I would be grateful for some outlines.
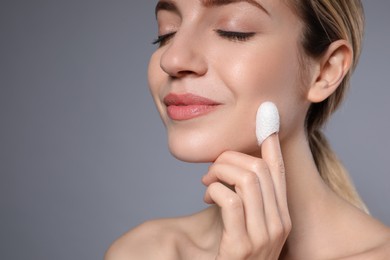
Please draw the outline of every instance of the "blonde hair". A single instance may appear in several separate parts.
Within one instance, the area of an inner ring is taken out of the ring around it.
[[[289,0],[288,3],[293,3],[293,8],[302,20],[304,25],[302,37],[302,46],[305,54],[310,57],[319,57],[324,54],[331,43],[340,39],[346,40],[351,44],[354,54],[352,67],[335,92],[323,102],[311,104],[306,117],[306,123],[305,125],[310,146],[316,165],[323,180],[339,195],[354,205],[368,212],[368,210],[358,194],[354,186],[349,177],[348,173],[333,151],[321,130],[323,126],[331,115],[339,106],[343,99],[348,88],[351,75],[357,64],[361,52],[364,29],[364,11],[360,0]],[[302,64],[304,68],[306,64]]]

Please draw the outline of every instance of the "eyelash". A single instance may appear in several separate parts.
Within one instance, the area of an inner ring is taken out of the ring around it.
[[[244,41],[248,40],[256,34],[253,32],[237,32],[231,31],[215,30],[218,35],[229,40],[234,41],[244,42]]]
[[[151,43],[154,45],[158,44],[159,46],[160,47],[166,44],[168,40],[172,38],[176,33],[177,32],[170,32],[172,33],[168,33],[163,35],[159,35],[157,39],[156,39]]]
[[[248,40],[256,34],[253,32],[239,32],[229,31],[219,30],[215,30],[216,33],[220,36],[229,40],[234,41],[243,42],[247,40]],[[158,38],[153,41],[152,44],[154,45],[158,44],[159,46],[160,47],[166,44],[168,40],[172,38],[176,33],[177,32],[173,32],[158,36]]]

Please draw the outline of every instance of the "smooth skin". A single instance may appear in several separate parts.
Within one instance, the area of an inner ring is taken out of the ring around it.
[[[198,0],[174,0],[168,8],[160,9],[157,14],[160,35],[168,35],[151,58],[149,68],[149,85],[153,97],[167,130],[169,147],[173,155],[179,159],[192,162],[212,162],[208,171],[201,180],[207,188],[203,199],[212,206],[194,215],[178,218],[149,221],[131,230],[115,241],[106,253],[105,260],[138,259],[256,259],[264,260],[281,259],[387,259],[390,254],[390,231],[388,227],[346,202],[332,191],[322,180],[315,165],[304,130],[305,116],[310,103],[323,101],[335,91],[351,66],[352,52],[350,45],[342,40],[334,42],[320,59],[309,59],[310,67],[303,81],[299,58],[301,50],[299,46],[302,27],[299,19],[282,0],[256,0],[266,11],[246,1],[214,6],[205,6]],[[221,104],[215,111],[197,118],[183,121],[176,121],[169,118],[163,99],[168,93],[192,93],[217,101]],[[255,133],[255,116],[258,105],[267,100],[274,102],[279,109],[281,117],[281,132],[271,136],[258,148]],[[234,36],[225,32],[252,32],[250,37]]]

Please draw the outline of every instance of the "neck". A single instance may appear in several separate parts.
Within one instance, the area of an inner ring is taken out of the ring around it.
[[[324,183],[318,171],[316,166],[307,140],[303,132],[301,134],[285,143],[282,143],[282,150],[286,171],[287,194],[290,214],[293,221],[298,224],[298,220],[303,219],[302,214],[312,214],[318,210],[319,200],[321,201],[329,195],[330,191],[329,187]]]
[[[352,209],[351,205],[342,199],[325,184],[320,175],[315,164],[309,145],[308,140],[303,132],[299,135],[289,139],[288,143],[282,143],[282,150],[286,171],[287,196],[290,215],[293,227],[287,240],[285,245],[284,252],[285,256],[280,259],[302,259],[303,255],[318,256],[318,250],[326,245],[330,243],[339,242],[328,240],[337,237],[333,234],[344,227],[333,223],[345,223],[346,209]]]
[[[336,215],[337,210],[344,202],[325,184],[320,175],[315,164],[309,145],[308,141],[304,133],[300,133],[296,137],[291,139],[287,142],[282,144],[282,151],[286,170],[287,194],[290,216],[292,221],[293,227],[283,251],[293,259],[303,251],[308,251],[308,248],[318,248],[316,245],[323,243],[316,240],[319,233],[326,233],[329,227],[327,224],[333,213]]]

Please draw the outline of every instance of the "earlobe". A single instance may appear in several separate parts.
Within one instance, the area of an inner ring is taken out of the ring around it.
[[[325,80],[320,80],[316,82],[315,82],[314,86],[311,87],[308,94],[308,100],[313,103],[318,103],[323,101],[328,97],[335,91],[329,87],[329,82],[328,82]]]
[[[353,53],[352,49],[347,41],[343,40],[339,40],[332,43],[328,48],[326,52],[317,62],[319,69],[316,74],[312,84],[309,89],[307,97],[310,102],[314,103],[318,103],[323,101],[335,92],[348,72],[351,66],[353,57]]]

